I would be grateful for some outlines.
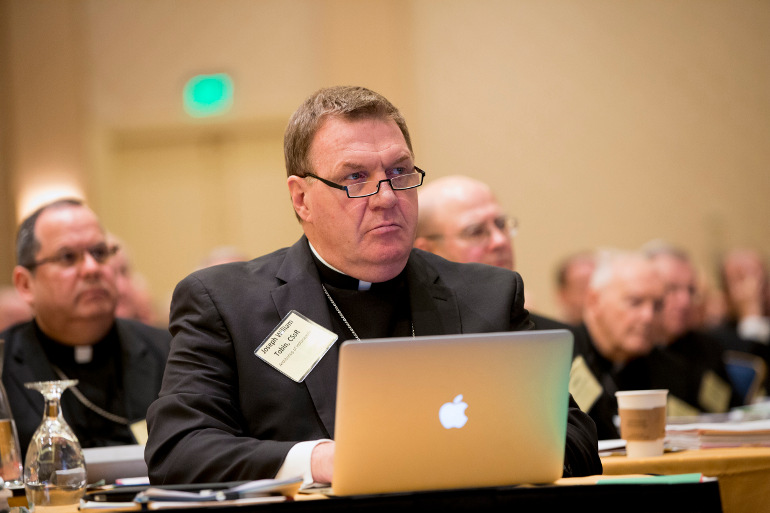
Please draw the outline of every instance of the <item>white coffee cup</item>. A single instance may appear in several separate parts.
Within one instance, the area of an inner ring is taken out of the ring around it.
[[[659,390],[646,390],[620,391],[616,392],[620,422],[621,438],[626,441],[626,453],[629,458],[650,457],[663,455],[666,420],[666,405],[668,390],[661,389]]]

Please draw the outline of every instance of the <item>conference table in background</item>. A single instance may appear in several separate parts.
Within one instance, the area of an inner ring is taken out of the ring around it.
[[[722,505],[724,513],[739,513],[765,511],[770,512],[770,447],[735,447],[733,448],[716,448],[671,452],[667,452],[661,456],[646,458],[629,458],[623,455],[612,455],[601,457],[605,475],[645,474],[664,475],[697,473],[718,478]]]

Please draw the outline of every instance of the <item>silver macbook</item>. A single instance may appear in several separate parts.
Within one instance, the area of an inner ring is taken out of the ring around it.
[[[527,483],[550,483],[561,477],[563,470],[573,338],[568,330],[534,331],[379,339],[343,343],[340,348],[335,435],[336,444],[332,490],[333,495],[369,494],[457,488],[500,486]]]

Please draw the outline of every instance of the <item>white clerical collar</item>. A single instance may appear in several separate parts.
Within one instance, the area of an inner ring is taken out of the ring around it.
[[[308,242],[311,250],[318,260],[322,262],[326,266],[334,271],[344,275],[350,276],[345,273],[334,267],[324,260],[318,253],[310,242]],[[372,283],[367,281],[359,280],[358,291],[365,291],[371,288]]]
[[[74,358],[77,363],[81,364],[90,363],[93,358],[93,347],[90,345],[75,345],[74,348]]]

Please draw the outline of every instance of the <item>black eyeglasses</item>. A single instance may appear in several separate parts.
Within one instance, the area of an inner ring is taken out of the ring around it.
[[[423,183],[425,172],[415,166],[414,172],[400,175],[377,181],[370,181],[357,183],[345,186],[340,185],[311,173],[306,173],[305,177],[311,177],[320,181],[326,185],[340,190],[344,190],[349,198],[358,198],[370,196],[377,194],[380,188],[380,184],[384,182],[388,182],[393,190],[405,190],[419,187]]]
[[[70,268],[82,262],[87,251],[95,261],[100,264],[104,263],[111,257],[116,254],[119,249],[118,245],[109,246],[102,243],[86,248],[82,248],[78,250],[68,249],[63,249],[54,256],[43,258],[32,263],[26,267],[31,270],[41,265],[49,263],[55,263],[65,268]]]
[[[423,237],[431,239],[439,239],[450,236],[462,239],[474,246],[486,246],[492,238],[492,226],[509,238],[514,238],[518,231],[518,219],[503,214],[493,219],[490,226],[490,222],[476,223],[464,228],[460,233],[447,235],[443,234],[438,234],[424,235]]]

